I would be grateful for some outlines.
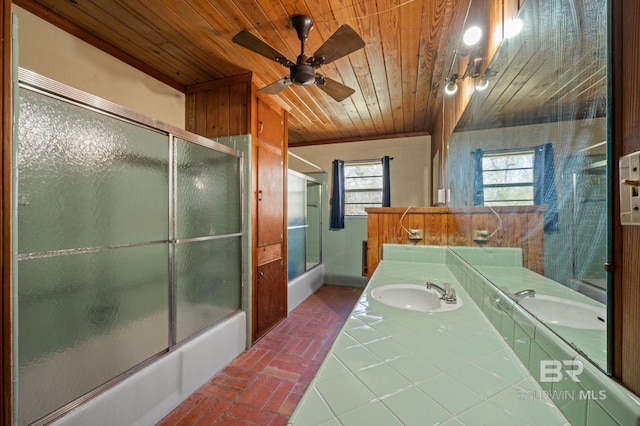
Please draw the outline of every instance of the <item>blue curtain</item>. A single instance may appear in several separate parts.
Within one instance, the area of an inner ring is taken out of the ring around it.
[[[344,229],[344,203],[345,199],[344,176],[344,162],[340,160],[333,160],[332,179],[332,190],[330,220],[330,229]]]
[[[383,178],[382,195],[382,207],[391,207],[390,180],[390,157],[385,155],[382,159]]]
[[[534,164],[534,180],[533,184],[534,196],[534,203],[537,205],[546,205],[547,209],[544,214],[544,233],[559,233],[558,221],[557,192],[555,182],[555,171],[553,146],[550,142],[546,144],[535,147]]]
[[[483,169],[482,162],[484,151],[480,149],[476,149],[474,153],[475,157],[475,165],[474,188],[474,205],[484,205],[484,198]]]

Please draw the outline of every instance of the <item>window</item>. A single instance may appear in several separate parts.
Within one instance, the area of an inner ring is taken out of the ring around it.
[[[484,205],[534,205],[534,150],[516,152],[483,153],[482,162],[482,176],[484,200]]]
[[[381,161],[362,163],[364,162],[352,163],[345,162],[344,168],[345,208],[344,216],[355,216],[366,215],[365,208],[370,207],[382,207],[383,173],[383,167]]]

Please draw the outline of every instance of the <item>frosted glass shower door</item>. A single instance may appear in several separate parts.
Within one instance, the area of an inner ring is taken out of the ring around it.
[[[168,348],[169,313],[168,309],[169,255],[169,145],[167,135],[34,91],[21,88],[17,152],[17,226],[18,266],[17,270],[18,320],[18,384],[19,424],[28,424],[71,402]]]
[[[287,197],[287,207],[288,211],[287,222],[288,244],[287,242],[288,281],[292,280],[321,263],[321,206],[322,184],[313,180],[309,177],[289,170],[288,176]]]
[[[176,137],[175,147],[176,157],[175,251],[176,289],[176,342],[180,342],[236,311],[241,307],[241,217],[240,159]]]
[[[288,251],[287,255],[288,271],[288,279],[291,280],[303,274],[306,270],[305,260],[306,256],[306,249],[305,238],[307,225],[306,220],[306,182],[304,178],[295,174],[289,173],[287,184],[287,207],[288,211],[287,220]]]
[[[306,185],[307,193],[307,199],[306,203],[307,209],[307,219],[308,227],[306,231],[306,269],[308,270],[318,265],[322,262],[321,248],[322,218],[322,211],[321,207],[322,195],[322,184],[318,182],[307,181]]]

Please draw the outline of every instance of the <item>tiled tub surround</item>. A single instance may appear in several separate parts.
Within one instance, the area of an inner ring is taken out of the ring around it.
[[[446,247],[433,247],[385,246],[384,257],[329,353],[290,420],[292,425],[413,425],[445,424],[562,425],[568,422],[558,408],[545,396],[544,391],[489,320],[445,264]],[[371,290],[375,287],[394,283],[425,284],[427,280],[437,284],[450,283],[464,303],[461,308],[451,312],[424,313],[392,308],[371,299]]]
[[[585,360],[545,326],[501,294],[476,268],[511,268],[511,273],[521,269],[521,254],[507,249],[496,256],[483,252],[466,253],[465,261],[446,247],[397,245],[384,245],[384,258],[290,421],[293,425],[369,424],[373,425],[414,424],[501,424],[505,425],[538,424],[551,425],[569,422],[574,425],[640,425],[640,400]],[[378,286],[393,283],[423,283],[428,279],[437,283],[450,282],[465,303],[459,310],[439,313],[420,313],[391,308],[371,299],[370,290]],[[584,369],[576,383],[565,374],[559,383],[540,383],[540,360],[582,361]],[[511,281],[518,291],[526,287],[513,273]],[[472,268],[466,260],[476,264]]]

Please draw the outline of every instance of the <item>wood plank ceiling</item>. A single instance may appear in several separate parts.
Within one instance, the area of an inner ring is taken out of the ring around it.
[[[606,3],[601,0],[575,0],[566,2],[526,1],[517,16],[523,23],[523,29],[519,37],[504,40],[490,63],[490,69],[496,73],[487,90],[474,92],[470,102],[457,124],[456,131],[465,131],[572,120],[580,120],[607,116],[607,14]]]
[[[299,14],[310,16],[315,24],[306,43],[305,53],[312,54],[343,24],[349,24],[365,40],[365,48],[321,67],[319,73],[355,89],[355,93],[342,102],[336,102],[315,86],[290,86],[278,95],[290,112],[289,127],[289,146],[431,134],[442,103],[443,87],[454,60],[454,55],[465,21],[485,21],[487,17],[467,16],[470,6],[484,5],[482,0],[94,0],[13,0],[16,4],[181,91],[186,91],[190,86],[253,72],[266,85],[288,75],[289,69],[231,42],[232,37],[243,29],[251,32],[293,61],[300,52],[300,44],[290,18]],[[606,52],[594,39],[606,37],[606,23],[602,19],[602,0],[569,2],[573,8],[557,6],[558,2],[524,1],[518,17],[525,23],[524,36],[504,41],[489,65],[496,73],[489,90],[475,93],[457,126],[458,131],[604,116],[606,112]],[[558,60],[559,44],[575,48]]]
[[[190,0],[14,0],[14,3],[176,88],[185,92],[189,86],[253,72],[266,84],[288,76],[288,69],[231,42],[231,38],[243,29],[256,35],[294,62],[300,51],[300,43],[290,22],[292,16],[300,14],[311,16],[315,24],[306,43],[306,52],[312,53],[344,23],[353,27],[365,41],[365,48],[320,68],[319,72],[356,90],[350,98],[338,103],[314,86],[288,88],[278,95],[290,110],[289,139],[291,146],[310,143],[350,141],[430,133],[442,102],[442,86],[463,24],[470,0]]]

